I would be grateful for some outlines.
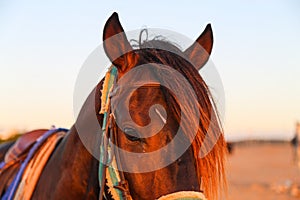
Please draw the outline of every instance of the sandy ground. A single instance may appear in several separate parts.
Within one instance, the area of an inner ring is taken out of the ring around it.
[[[297,168],[293,161],[293,148],[287,143],[283,143],[281,144],[251,144],[240,146],[236,146],[232,155],[229,155],[228,159],[227,168],[229,193],[227,199],[232,200],[252,200],[256,199],[261,200],[289,200],[300,199],[300,169]]]

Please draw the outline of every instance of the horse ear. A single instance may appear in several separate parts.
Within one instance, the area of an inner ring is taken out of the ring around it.
[[[118,68],[119,71],[124,72],[128,69],[136,64],[137,60],[137,55],[133,50],[125,34],[122,26],[119,20],[118,15],[115,11],[107,21],[104,28],[103,35],[103,43],[106,54],[114,65]]]
[[[213,44],[213,36],[212,29],[210,24],[208,24],[203,32],[198,38],[189,48],[185,50],[184,54],[188,57],[197,70],[200,70],[205,64],[208,60],[212,50]]]

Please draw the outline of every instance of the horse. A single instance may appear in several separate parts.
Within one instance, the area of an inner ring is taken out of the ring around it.
[[[85,101],[75,123],[56,148],[43,170],[31,198],[36,199],[114,199],[112,190],[116,190],[124,195],[119,199],[158,199],[162,197],[187,191],[202,193],[209,199],[216,199],[226,187],[225,165],[226,145],[217,111],[208,87],[198,72],[207,62],[212,51],[213,41],[213,35],[211,25],[207,25],[204,31],[190,47],[183,51],[175,45],[163,39],[156,38],[149,40],[139,41],[135,49],[128,39],[121,24],[117,13],[113,13],[106,22],[103,32],[104,50],[116,70],[117,75],[113,85],[108,94],[107,117],[99,111],[104,105],[100,98],[104,94],[105,77],[100,81]],[[108,185],[106,177],[102,183],[98,176],[98,170],[103,166],[105,171],[110,163],[102,163],[91,154],[91,150],[97,152],[101,155],[99,148],[103,143],[104,139],[99,136],[101,126],[107,126],[104,135],[112,138],[111,145],[116,146],[113,156],[117,157],[117,170],[121,177],[121,181],[112,188]],[[179,100],[170,89],[159,83],[163,81],[175,85],[177,94],[185,94],[186,88],[182,86],[181,80],[170,76],[175,73],[180,74],[192,88],[194,94],[188,93],[190,99],[194,95],[197,104],[179,106]],[[216,140],[211,149],[203,143],[208,135]],[[181,144],[189,144],[182,153],[176,157],[176,151]],[[145,78],[153,81],[141,85],[137,84],[136,78]],[[138,85],[134,91],[128,95],[123,87]],[[87,149],[80,138],[82,134],[87,138],[91,149]],[[178,143],[172,143],[179,129],[183,130]],[[131,158],[119,152],[121,149],[139,156]],[[203,148],[210,150],[203,157],[198,154]],[[164,166],[156,168],[154,167],[167,160],[173,161]],[[144,160],[142,155],[149,154],[156,152],[150,159]],[[99,124],[88,124],[95,116]],[[169,75],[160,80],[159,75],[163,72]],[[198,119],[193,119],[193,113],[199,113]],[[140,69],[138,74],[130,73],[136,69]],[[158,151],[168,146],[169,151]],[[141,164],[137,158],[141,159],[144,165],[140,166],[135,163]],[[139,131],[144,127],[148,127],[147,131]],[[143,171],[144,167],[150,167],[148,171]],[[80,126],[85,126],[84,130],[79,130]],[[191,126],[197,127],[192,131]],[[182,120],[184,117],[191,120]]]

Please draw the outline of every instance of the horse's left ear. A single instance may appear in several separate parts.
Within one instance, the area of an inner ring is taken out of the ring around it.
[[[129,69],[136,64],[138,56],[134,52],[132,47],[127,39],[118,17],[118,14],[114,12],[111,16],[107,21],[104,28],[103,35],[103,41],[104,49],[107,55],[113,64],[117,67],[119,72],[124,73]]]
[[[197,70],[200,70],[205,64],[208,60],[212,50],[213,44],[213,36],[212,29],[210,24],[208,24],[203,32],[198,38],[189,48],[185,50],[184,54],[188,57]]]

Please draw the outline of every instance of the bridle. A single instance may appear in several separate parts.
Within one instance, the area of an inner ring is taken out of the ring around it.
[[[98,114],[103,114],[102,134],[101,137],[100,154],[98,176],[100,188],[99,200],[103,200],[105,196],[105,186],[108,186],[108,190],[114,200],[131,200],[133,199],[130,194],[129,186],[123,171],[117,169],[122,169],[121,163],[116,161],[120,161],[120,157],[119,152],[114,149],[114,147],[118,146],[117,127],[116,121],[113,112],[111,112],[111,108],[110,99],[116,91],[118,87],[116,86],[117,74],[117,69],[115,66],[111,66],[105,76],[102,92],[101,101],[101,108]],[[162,119],[162,121],[166,121],[159,112],[158,114]],[[158,86],[158,83],[149,84],[153,86]],[[108,183],[105,182],[108,181]]]
[[[113,93],[115,93],[114,86],[116,86],[117,74],[117,69],[115,66],[111,66],[106,74],[103,85],[101,100],[101,108],[98,114],[103,114],[102,133],[101,137],[100,152],[99,166],[98,175],[100,190],[99,196],[99,200],[110,197],[115,200],[133,200],[132,196],[131,196],[128,183],[126,179],[123,171],[117,169],[122,169],[119,152],[115,149],[118,145],[118,139],[117,134],[118,130],[115,118],[113,113],[111,110],[110,98]],[[199,199],[206,200],[202,192],[186,191],[180,191],[178,192],[169,194],[159,198],[159,200],[184,199]],[[156,111],[163,122],[165,119],[158,111]],[[109,187],[108,188],[107,195],[105,190],[105,186]],[[157,82],[151,85],[157,86]]]
[[[117,73],[117,67],[111,66],[109,70],[106,74],[103,86],[102,94],[101,99],[101,109],[99,113],[104,115],[102,127],[102,132],[100,150],[100,157],[98,177],[99,178],[100,190],[99,199],[102,200],[106,196],[104,190],[105,186],[108,186],[108,191],[114,200],[132,200],[129,190],[128,183],[122,170],[116,170],[121,168],[121,162],[116,161],[121,159],[117,150],[115,152],[113,143],[118,147],[117,130],[116,120],[115,122],[114,116],[111,112],[110,101],[110,94],[116,81]],[[108,182],[106,185],[106,181]]]

